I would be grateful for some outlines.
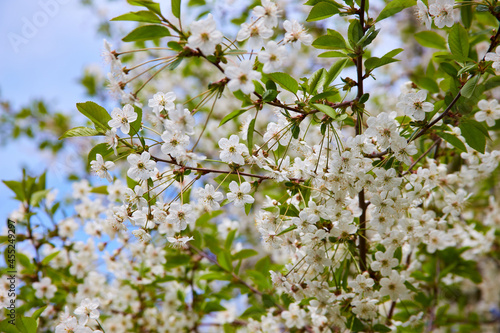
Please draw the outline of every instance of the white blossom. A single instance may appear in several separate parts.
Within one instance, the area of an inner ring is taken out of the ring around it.
[[[113,169],[116,165],[111,161],[106,161],[105,163],[101,154],[96,154],[96,160],[91,161],[91,169],[101,178],[106,178],[110,183],[113,180],[111,176],[108,171]]]
[[[250,204],[254,202],[254,198],[248,194],[251,190],[251,186],[248,182],[244,182],[239,186],[237,182],[233,181],[229,184],[229,188],[231,192],[227,194],[228,201],[233,202],[235,207],[242,207],[246,204]]]
[[[253,69],[253,62],[249,60],[243,60],[239,66],[227,66],[225,70],[225,74],[230,81],[228,82],[227,87],[232,91],[241,90],[245,94],[249,94],[254,91],[254,87],[253,80],[260,80],[261,74]]]
[[[193,49],[200,49],[202,53],[206,55],[210,55],[214,53],[216,46],[222,42],[222,38],[223,36],[221,32],[217,30],[215,21],[212,14],[208,14],[207,18],[191,23],[190,27],[191,29],[191,36],[189,36],[187,46]]]
[[[231,135],[229,139],[225,138],[221,138],[219,141],[219,146],[221,149],[220,157],[223,162],[232,163],[243,165],[245,164],[245,160],[243,156],[244,154],[248,155],[248,149],[246,145],[239,143],[239,137],[236,135]]]
[[[475,118],[478,122],[486,121],[487,125],[491,127],[495,125],[496,120],[500,119],[500,106],[497,100],[493,99],[489,101],[483,99],[478,102],[478,106],[480,110],[474,114]]]
[[[120,129],[124,134],[128,134],[130,130],[130,123],[134,122],[137,118],[137,114],[134,109],[134,107],[127,103],[122,109],[116,108],[115,107],[111,114],[112,119],[108,123],[109,126],[113,128]],[[134,134],[136,133],[131,133]]]

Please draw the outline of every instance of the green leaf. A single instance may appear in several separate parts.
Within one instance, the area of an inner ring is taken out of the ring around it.
[[[373,327],[373,331],[376,332],[380,332],[385,333],[393,331],[388,327],[382,324],[375,324]]]
[[[464,152],[468,151],[467,150],[463,142],[455,136],[451,134],[442,132],[437,134],[442,138],[442,139],[451,144],[458,149]]]
[[[220,251],[217,257],[217,260],[221,267],[225,270],[229,272],[232,272],[233,268],[232,266],[232,262],[231,255],[226,251]]]
[[[359,20],[354,19],[349,22],[351,22],[348,29],[348,39],[350,44],[353,48],[356,46],[363,36],[363,30],[359,21]]]
[[[122,41],[127,42],[139,41],[150,40],[170,36],[170,31],[166,27],[159,25],[145,25],[139,27],[135,29],[122,39]]]
[[[462,135],[465,139],[467,144],[472,148],[482,153],[486,152],[485,151],[486,141],[487,136],[484,132],[484,127],[476,121],[469,120],[461,123],[459,126]]]
[[[250,121],[250,122],[247,134],[247,146],[249,150],[250,153],[252,153],[253,147],[253,139],[255,123],[256,119],[255,118]],[[246,207],[245,208],[246,210]]]
[[[497,87],[500,86],[500,76],[495,76],[489,79],[485,82],[485,90],[489,90]]]
[[[228,235],[225,242],[224,247],[226,250],[230,250],[232,244],[234,240],[237,230],[231,230],[228,234]]]
[[[318,57],[323,58],[342,58],[349,57],[348,55],[339,51],[326,51],[328,52],[324,52],[318,55]]]
[[[77,103],[76,105],[78,110],[89,119],[93,122],[97,130],[105,131],[111,129],[108,123],[112,118],[104,108],[93,102],[89,101],[84,103]]]
[[[275,236],[280,236],[284,234],[294,230],[297,229],[297,225],[294,224],[287,228],[283,230]]]
[[[2,181],[5,185],[11,189],[16,195],[16,197],[15,198],[20,201],[24,200],[25,196],[22,183],[17,181],[12,181],[4,180],[6,181]]]
[[[225,116],[221,121],[219,125],[219,127],[231,120],[248,111],[249,110],[243,109],[241,110],[236,110]]]
[[[397,59],[386,57],[379,58],[377,57],[370,57],[372,58],[368,58],[365,62],[365,66],[367,70],[372,70],[376,68],[381,67],[390,63],[400,61]]]
[[[55,251],[57,252],[54,252],[50,254],[43,259],[41,263],[43,264],[41,265],[46,265],[59,254],[60,251]]]
[[[211,272],[202,275],[197,279],[210,281],[213,280],[222,280],[222,281],[226,280],[230,281],[232,277],[226,272]]]
[[[357,44],[363,46],[361,47],[365,47],[369,45],[376,37],[380,31],[380,29],[375,30],[375,26],[373,26],[369,28],[357,43]]]
[[[472,7],[472,5],[468,4],[462,4],[460,7],[461,17],[465,28],[468,29],[470,28],[474,17],[474,13]]]
[[[338,115],[336,111],[331,107],[327,105],[323,104],[319,104],[313,103],[312,105],[318,110],[324,113],[330,117],[330,118],[335,119],[337,116]]]
[[[404,51],[404,49],[402,48],[396,48],[398,49],[394,49],[386,53],[383,57],[384,58],[390,58],[394,57]]]
[[[262,97],[262,101],[265,102],[271,102],[275,100],[278,94],[278,91],[276,90],[267,90],[263,93]],[[270,82],[272,82],[271,80]]]
[[[448,43],[451,53],[460,61],[465,61],[468,56],[469,52],[469,47],[468,34],[466,30],[457,22],[452,28],[448,36]]]
[[[328,87],[340,74],[345,67],[350,61],[350,59],[342,59],[333,64],[329,70],[328,69],[328,74],[324,84],[324,88]]]
[[[253,256],[258,255],[258,252],[252,249],[243,249],[238,252],[233,256],[233,260],[240,260],[248,258]]]
[[[134,21],[138,22],[155,23],[161,23],[161,21],[158,17],[157,15],[150,11],[140,11],[136,12],[132,12],[118,16],[110,20],[113,21]]]
[[[103,133],[95,129],[87,127],[75,127],[65,132],[59,139],[59,140],[70,137],[95,136]]]
[[[172,13],[176,18],[180,19],[181,9],[181,0],[171,0],[171,5]]]
[[[35,320],[37,320],[42,313],[47,307],[47,305],[46,305],[35,311],[31,317],[32,318]]]
[[[37,325],[38,327],[36,320],[30,317],[21,317],[16,319],[16,326],[21,333],[36,333],[37,331]]]
[[[153,12],[159,15],[161,15],[160,5],[157,3],[153,1],[149,0],[128,0],[128,3],[132,5],[138,6],[142,6],[147,8]]]
[[[316,21],[325,19],[330,17],[336,14],[340,13],[339,9],[334,5],[330,3],[326,2],[319,2],[312,8],[306,20],[308,22]]]
[[[252,318],[257,319],[261,317],[263,314],[264,316],[266,312],[267,311],[262,308],[258,307],[254,305],[245,310],[241,315],[241,318]]]
[[[346,43],[343,37],[340,33],[338,33],[334,35],[327,35],[321,36],[315,40],[312,44],[312,46],[318,49],[327,49],[331,50],[340,49],[346,49]]]
[[[416,0],[394,0],[390,2],[389,2],[381,12],[377,18],[375,22],[379,22],[384,19],[390,17],[406,8],[416,5]]]
[[[9,323],[10,318],[7,318],[0,322],[0,332],[9,333],[18,333],[20,332],[17,327]],[[17,322],[17,319],[16,320]]]
[[[215,301],[210,301],[212,302],[207,302],[204,306],[203,312],[207,313],[219,311],[225,311],[226,309],[217,302]]]
[[[16,254],[17,260],[22,266],[28,269],[30,269],[33,265],[29,257],[22,253],[17,252]]]
[[[130,124],[130,128],[129,135],[133,136],[134,135],[138,133],[141,128],[142,124],[142,109],[134,105],[134,109],[137,114],[137,119],[133,122]]]
[[[415,38],[419,44],[425,47],[435,48],[436,49],[447,50],[446,41],[442,36],[437,33],[433,31],[422,31],[420,32],[415,34]]]
[[[104,158],[112,153],[113,153],[113,149],[109,147],[110,146],[106,143],[101,143],[92,148],[88,155],[88,163],[89,165],[91,161],[96,160],[96,155],[99,154]]]
[[[109,193],[106,185],[101,186],[92,188],[90,192],[93,193],[103,194],[108,195]]]
[[[455,79],[456,78],[458,74],[457,70],[451,63],[447,62],[443,62],[439,64],[439,68],[443,70],[446,74],[450,75],[451,77]]]
[[[469,79],[462,88],[460,92],[462,96],[466,98],[470,98],[473,94],[476,87],[479,81],[480,77],[480,75],[475,75],[475,76]]]
[[[315,72],[311,75],[307,82],[308,86],[308,91],[310,94],[314,94],[317,90],[318,87],[323,87],[323,86],[326,81],[327,76],[327,72],[323,67]]]
[[[30,200],[30,204],[35,207],[38,207],[40,202],[45,198],[50,191],[50,189],[46,189],[48,190],[43,190],[37,191],[33,193]]]
[[[327,101],[327,99],[336,95],[339,93],[338,90],[332,90],[330,91],[326,91],[316,95],[310,97],[310,102],[315,102],[319,100],[326,99]]]
[[[279,84],[282,88],[287,90],[295,94],[297,93],[298,89],[298,85],[297,81],[288,74],[286,73],[278,72],[274,72],[276,73],[271,73],[266,75],[275,82]]]
[[[436,82],[436,81],[430,78],[426,77],[418,77],[414,80],[417,85],[423,89],[427,90],[432,93],[438,93],[439,91],[439,87]]]

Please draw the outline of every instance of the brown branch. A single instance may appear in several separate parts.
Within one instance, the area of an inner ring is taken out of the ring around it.
[[[204,174],[209,173],[230,174],[235,172],[231,170],[223,170],[206,168],[192,167],[182,165],[177,162],[173,160],[167,160],[163,159],[153,156],[150,158],[158,162],[163,162],[171,164],[190,170],[199,171],[203,173]],[[239,175],[251,177],[258,178],[261,180],[272,179],[272,178],[273,177],[254,174],[243,172],[238,172]]]
[[[226,272],[231,273],[232,277],[237,281],[246,287],[255,294],[261,296],[264,294],[246,282],[240,277],[233,272],[229,272],[222,267],[218,262],[217,260],[203,251],[199,249],[193,245],[188,243],[188,247],[204,258],[205,258]]]
[[[358,203],[362,212],[359,218],[359,226],[358,230],[360,231],[358,247],[359,248],[360,264],[362,270],[367,270],[367,258],[368,246],[366,236],[366,215],[367,205],[365,198],[364,188],[358,193]],[[356,100],[359,101],[364,93],[364,88],[363,83],[364,79],[363,68],[363,52],[362,49],[356,59],[357,83],[357,93]],[[366,32],[364,18],[365,12],[365,0],[361,0],[359,11],[359,19],[363,34]],[[358,111],[355,126],[356,135],[360,135],[363,130],[363,112]]]
[[[407,170],[400,176],[403,176],[409,173],[417,163],[421,160],[436,146],[441,142],[441,138],[436,139],[433,144],[420,156],[409,166],[408,170]]]

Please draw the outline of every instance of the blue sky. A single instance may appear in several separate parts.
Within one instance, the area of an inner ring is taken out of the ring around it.
[[[35,98],[42,98],[57,109],[70,113],[76,112],[75,103],[86,99],[83,88],[77,83],[85,65],[93,63],[102,63],[100,56],[103,38],[96,33],[98,20],[89,8],[81,6],[78,0],[20,0],[20,1],[0,1],[0,93],[3,99],[10,101],[14,107],[26,105]],[[21,175],[21,167],[27,166],[31,169],[43,171],[51,161],[46,156],[42,156],[36,148],[36,144],[27,140],[21,140],[9,145],[0,147],[0,179],[19,179]],[[16,202],[10,199],[11,193],[2,183],[0,191],[0,218],[3,222],[10,211],[18,206]],[[50,186],[62,185],[62,179],[48,174],[48,181]]]

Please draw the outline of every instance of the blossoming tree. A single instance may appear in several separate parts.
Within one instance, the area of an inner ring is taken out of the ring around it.
[[[23,285],[18,289],[16,323],[10,323],[8,285],[3,285],[0,300],[7,309],[0,327],[4,332],[203,332],[494,332],[500,325],[499,248],[498,145],[500,110],[495,72],[500,69],[500,6],[495,2],[474,2],[395,0],[389,2],[310,0],[303,5],[269,0],[228,8],[218,23],[205,1],[171,1],[171,7],[148,0],[127,0],[130,5],[142,7],[112,20],[139,22],[116,50],[105,41],[104,57],[110,65],[109,88],[122,104],[110,110],[90,101],[76,104],[78,111],[89,119],[88,125],[70,129],[60,138],[96,137],[86,161],[95,177],[73,182],[73,214],[64,215],[64,202],[54,201],[45,185],[45,175],[4,182],[22,204],[10,217],[17,225],[17,242],[27,243],[26,252],[17,252],[17,274]],[[402,16],[419,18],[420,25],[407,32],[389,28]],[[404,47],[391,50],[393,36]],[[86,241],[76,241],[74,236],[86,232]],[[42,228],[40,216],[54,222]],[[97,177],[106,179],[107,185],[97,186]],[[7,266],[15,260],[5,256]]]

